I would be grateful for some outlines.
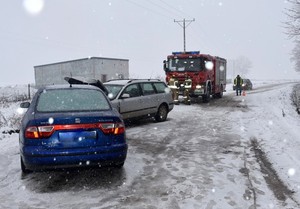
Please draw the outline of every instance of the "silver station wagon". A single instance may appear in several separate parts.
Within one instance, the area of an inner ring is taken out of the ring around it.
[[[170,90],[166,84],[162,81],[154,79],[125,79],[120,80],[112,80],[107,82],[103,84],[108,91],[108,96],[110,99],[113,107],[117,109],[124,119],[136,119],[146,117],[154,117],[157,122],[161,122],[166,120],[168,113],[172,110],[174,106],[172,96]]]

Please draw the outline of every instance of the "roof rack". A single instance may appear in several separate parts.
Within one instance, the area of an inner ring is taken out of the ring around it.
[[[112,79],[105,81],[108,82],[113,81],[124,80],[128,80],[127,84],[128,83],[130,83],[134,81],[140,81],[138,80],[143,81],[143,80],[146,81],[162,81],[159,79],[150,79],[152,78],[146,79],[131,79],[127,78],[129,79]]]

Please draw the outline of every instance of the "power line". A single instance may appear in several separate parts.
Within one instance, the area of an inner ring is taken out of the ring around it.
[[[170,9],[170,5],[169,5],[166,3],[162,1],[163,3],[167,4],[168,7],[164,7],[156,3],[152,2],[152,0],[149,0],[148,3],[150,3],[156,6],[169,13],[175,15],[179,17],[183,17],[177,13],[178,12],[173,11]],[[172,7],[173,9],[175,8],[173,7]],[[176,8],[175,9],[176,11]]]
[[[169,7],[178,12],[186,16],[190,16],[188,14],[178,9],[172,5],[167,3],[168,2],[166,2],[162,0],[160,0],[160,1]]]
[[[146,7],[131,0],[125,0],[128,2],[142,8],[150,11],[161,16],[165,17],[169,19],[171,19],[171,17],[170,16],[166,16],[165,14],[158,12],[152,9]]]
[[[195,21],[195,19],[191,20],[185,20],[187,19],[179,20],[175,20],[174,18],[174,22],[177,22],[183,29],[183,33],[184,49],[184,53],[186,50],[186,43],[185,30],[191,23],[191,22]],[[186,22],[188,23],[186,26]]]

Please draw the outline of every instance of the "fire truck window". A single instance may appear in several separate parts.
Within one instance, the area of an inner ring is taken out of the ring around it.
[[[195,58],[188,58],[186,59],[176,59],[170,60],[170,68],[169,66],[170,71],[198,71],[204,69],[204,63],[202,68],[201,63],[200,65],[201,61],[199,58],[193,59]]]

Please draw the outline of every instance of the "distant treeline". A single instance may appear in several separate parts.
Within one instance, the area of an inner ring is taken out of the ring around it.
[[[300,113],[300,84],[298,84],[294,86],[293,91],[291,96],[293,103],[296,107],[296,111],[297,111],[299,115]]]

